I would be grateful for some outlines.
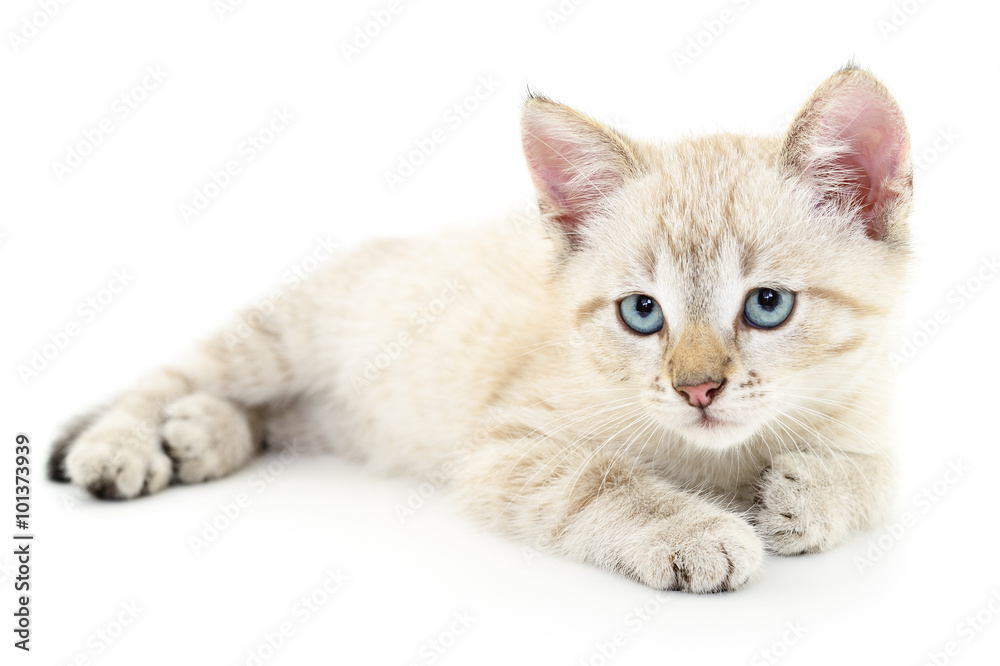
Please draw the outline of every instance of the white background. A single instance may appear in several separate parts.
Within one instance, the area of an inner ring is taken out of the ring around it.
[[[480,4],[445,0],[409,1],[350,63],[341,49],[387,2],[247,1],[221,18],[211,0],[152,3],[100,0],[68,3],[44,22],[34,1],[7,0],[0,15],[0,235],[3,329],[3,498],[12,497],[13,436],[25,431],[33,440],[32,653],[12,649],[13,546],[1,548],[3,664],[240,664],[287,620],[295,629],[266,664],[432,664],[610,664],[765,664],[767,649],[783,664],[926,663],[988,664],[1000,653],[999,608],[996,392],[999,281],[984,263],[1000,251],[997,211],[997,4],[984,2],[671,2],[590,0],[553,22],[559,1]],[[870,532],[825,555],[767,560],[760,575],[740,593],[705,596],[661,594],[595,569],[532,553],[470,524],[442,490],[402,523],[395,512],[420,482],[384,478],[330,456],[304,456],[283,467],[270,457],[223,481],[125,503],[101,503],[43,479],[43,460],[60,422],[127,386],[138,374],[174,357],[309,256],[321,234],[349,247],[366,238],[417,233],[522,210],[532,197],[518,138],[519,109],[527,85],[640,136],[672,137],[703,131],[777,132],[821,81],[852,57],[886,82],[908,116],[914,153],[923,157],[912,224],[919,256],[904,331],[918,350],[901,367],[898,394],[902,464],[897,516],[913,516],[901,533]],[[296,118],[189,224],[179,212],[225,163],[284,106]],[[438,126],[448,137],[403,184],[390,192],[383,176]],[[252,500],[207,548],[196,554],[189,540],[243,492]],[[52,168],[106,117],[114,129],[61,181]],[[303,623],[294,606],[338,570],[350,579]],[[167,76],[122,120],[115,99],[142,84],[146,67],[159,67]],[[458,127],[444,119],[450,107],[475,92],[481,76],[499,84]],[[25,379],[18,369],[70,324],[79,328],[36,375]],[[116,270],[126,270],[130,283],[96,316],[84,318],[79,303],[100,296]],[[4,500],[0,533],[14,532],[12,501]],[[129,627],[115,624],[130,602],[142,609]],[[681,67],[675,57],[700,38],[703,48]],[[451,635],[456,612],[475,619],[463,634]],[[46,23],[16,48],[9,35],[32,34],[23,21]],[[98,630],[116,636],[99,653]],[[269,463],[279,473],[253,486]],[[963,622],[983,609],[978,631]],[[967,468],[960,478],[947,473],[952,463]],[[939,310],[944,324],[926,326]],[[431,640],[450,645],[434,654]]]

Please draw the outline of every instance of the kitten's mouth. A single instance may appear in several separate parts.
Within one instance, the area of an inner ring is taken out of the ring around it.
[[[703,411],[696,425],[706,429],[710,429],[722,427],[726,425],[726,422],[712,417]]]

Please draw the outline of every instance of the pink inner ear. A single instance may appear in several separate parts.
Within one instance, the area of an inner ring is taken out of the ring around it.
[[[523,122],[522,139],[527,162],[544,209],[551,219],[572,233],[602,201],[606,195],[624,180],[628,169],[614,142],[603,128],[580,119],[561,107],[544,105],[530,109]]]
[[[850,198],[856,205],[866,226],[867,236],[876,239],[884,238],[886,231],[886,212],[902,188],[899,180],[904,177],[903,169],[909,148],[904,122],[893,100],[878,90],[853,86],[835,91],[819,114],[820,135],[814,139],[820,147],[835,147],[836,155],[817,169],[825,172],[821,178],[834,188],[830,195]]]
[[[867,107],[862,109],[847,130],[850,136],[844,136],[853,149],[839,160],[845,169],[856,174],[854,181],[857,188],[856,199],[866,224],[869,237],[882,238],[885,232],[882,214],[898,194],[886,188],[886,183],[898,175],[901,156],[899,152],[899,136],[892,136],[892,119],[884,109]]]
[[[526,137],[526,150],[529,167],[542,194],[551,206],[562,209],[568,206],[574,171],[572,164],[572,156],[574,152],[572,145],[548,135],[543,138],[535,135]]]

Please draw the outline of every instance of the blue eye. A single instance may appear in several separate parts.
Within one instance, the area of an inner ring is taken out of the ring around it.
[[[784,322],[789,316],[793,308],[795,297],[792,292],[767,288],[759,288],[750,292],[745,302],[743,317],[747,324],[756,328],[767,329],[776,327]]]
[[[664,320],[661,308],[654,299],[646,295],[634,294],[623,299],[619,305],[621,316],[627,326],[640,335],[648,335],[658,332],[663,328]]]

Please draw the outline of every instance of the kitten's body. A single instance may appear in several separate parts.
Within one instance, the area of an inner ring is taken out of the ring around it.
[[[262,437],[272,443],[308,439],[388,469],[447,476],[471,510],[488,523],[538,546],[627,574],[655,587],[708,591],[740,586],[758,566],[764,542],[782,554],[821,550],[882,518],[891,496],[892,472],[884,414],[890,401],[887,343],[905,271],[909,165],[903,122],[884,89],[862,72],[847,69],[824,84],[785,137],[709,136],[664,146],[632,142],[548,100],[530,99],[525,114],[525,146],[545,214],[533,224],[502,223],[415,240],[375,242],[321,271],[286,296],[246,337],[227,329],[176,369],[159,371],[57,445],[52,470],[103,497],[128,497],[226,474],[248,461]],[[795,292],[795,308],[787,323],[766,332],[750,327],[738,316],[750,289],[772,286]],[[665,324],[659,333],[638,336],[622,323],[619,300],[634,293],[652,295],[663,309]],[[683,390],[716,377],[722,385],[711,404],[700,409]],[[822,133],[836,120],[852,130],[833,133],[839,143],[821,147]],[[854,133],[861,157],[845,159]]]

